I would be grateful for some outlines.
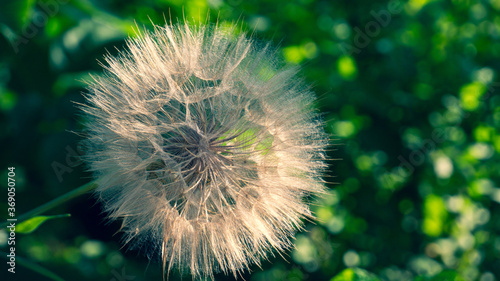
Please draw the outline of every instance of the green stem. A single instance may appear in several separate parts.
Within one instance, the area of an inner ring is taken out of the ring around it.
[[[98,184],[94,181],[83,185],[75,189],[52,200],[40,206],[17,217],[17,222],[20,222],[41,214],[66,202],[72,199],[88,192],[96,188]],[[1,229],[8,225],[8,221],[0,225],[0,229]]]

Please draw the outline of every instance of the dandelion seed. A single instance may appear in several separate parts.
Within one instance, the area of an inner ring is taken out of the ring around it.
[[[228,31],[218,27],[179,25],[160,27],[127,41],[128,50],[116,57],[106,56],[105,74],[89,82],[88,105],[81,106],[87,119],[86,132],[87,161],[99,183],[97,193],[103,201],[110,218],[121,220],[126,243],[145,252],[150,257],[159,256],[168,271],[174,268],[190,271],[193,277],[212,278],[215,271],[236,276],[253,264],[259,265],[270,253],[279,253],[288,249],[295,232],[301,228],[301,218],[312,217],[305,198],[322,192],[321,174],[324,169],[324,149],[327,143],[327,137],[313,108],[314,96],[296,75],[297,68],[283,66],[270,46],[261,46],[243,35],[235,35],[234,28]]]

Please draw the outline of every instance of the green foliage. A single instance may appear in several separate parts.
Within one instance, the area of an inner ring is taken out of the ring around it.
[[[494,280],[500,276],[500,68],[500,0],[444,1],[411,0],[407,1],[233,0],[210,1],[140,0],[18,0],[0,2],[0,139],[2,147],[2,167],[16,166],[16,213],[36,206],[88,181],[89,175],[77,158],[81,153],[77,146],[81,117],[73,102],[81,103],[87,77],[102,72],[99,63],[107,52],[114,54],[125,47],[123,39],[136,35],[136,29],[151,29],[153,25],[181,19],[222,24],[237,22],[257,39],[272,40],[288,63],[302,66],[301,72],[318,96],[317,107],[323,114],[333,145],[328,155],[332,160],[325,177],[330,190],[314,203],[313,211],[320,220],[315,223],[305,222],[305,231],[298,234],[294,247],[285,258],[269,255],[269,260],[242,277],[251,281],[296,280],[330,280],[341,272],[360,273],[362,268],[387,281],[412,280]],[[119,226],[103,224],[100,207],[89,197],[74,201],[59,210],[73,214],[71,220],[56,220],[35,232],[17,236],[17,253],[49,268],[67,280],[85,280],[108,281],[123,273],[138,280],[161,280],[161,267],[152,262],[147,271],[148,259],[137,258],[138,252],[120,250]],[[15,274],[22,280],[38,280],[40,275],[22,270]],[[276,141],[262,136],[260,145],[264,153]],[[0,250],[7,252],[7,240],[0,238]],[[0,203],[0,215],[8,209],[5,201]],[[215,280],[235,280],[220,273]],[[5,171],[0,171],[2,182],[6,183]]]

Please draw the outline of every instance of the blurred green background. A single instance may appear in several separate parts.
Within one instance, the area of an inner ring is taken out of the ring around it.
[[[229,0],[191,1],[169,0],[14,0],[2,0],[0,7],[0,107],[1,187],[0,215],[5,219],[7,207],[7,167],[16,166],[17,215],[90,181],[90,176],[78,159],[78,146],[81,117],[73,102],[83,102],[84,80],[102,71],[98,62],[107,51],[114,53],[124,47],[124,39],[133,35],[134,24],[151,30],[153,23],[162,25],[171,18],[173,22],[183,18],[214,22],[239,22],[257,38],[271,41],[280,48],[283,58],[290,63],[303,65],[302,74],[318,95],[318,107],[325,117],[325,129],[332,135],[332,159],[327,180],[332,181],[328,194],[312,206],[320,222],[306,222],[306,231],[296,235],[295,248],[284,257],[277,256],[243,276],[248,281],[287,280],[357,280],[351,276],[364,275],[365,280],[467,280],[494,281],[500,278],[500,15],[500,0],[471,1],[465,0],[439,1],[418,0],[402,1]],[[66,280],[161,280],[161,267],[134,252],[121,249],[119,224],[107,222],[99,204],[88,194],[47,213],[58,214],[71,213],[72,217],[48,221],[31,234],[17,234],[16,254],[42,266]],[[17,263],[15,275],[7,273],[6,261],[2,259],[1,280],[51,280]],[[7,252],[7,232],[0,229],[0,251]],[[215,280],[234,280],[219,273]],[[169,280],[180,280],[178,274],[172,273]]]

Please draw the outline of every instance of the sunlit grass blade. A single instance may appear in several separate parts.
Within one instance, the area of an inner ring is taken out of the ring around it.
[[[72,215],[68,214],[61,214],[63,215],[43,216],[37,216],[20,223],[16,227],[16,232],[19,233],[27,234],[32,232],[36,230],[39,226],[48,220],[66,217],[70,217]]]

